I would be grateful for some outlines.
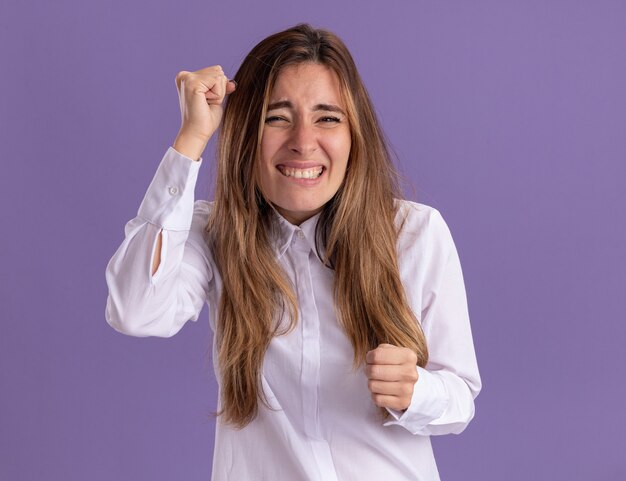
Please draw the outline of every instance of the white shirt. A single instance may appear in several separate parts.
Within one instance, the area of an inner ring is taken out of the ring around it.
[[[440,480],[429,436],[462,432],[474,415],[474,401],[482,386],[475,356],[461,266],[449,228],[437,209],[418,203],[401,200],[397,221],[408,211],[407,221],[399,236],[397,248],[400,273],[410,306],[422,324],[430,355],[426,368],[416,367],[419,374],[409,408],[404,413],[389,409],[392,417],[384,424],[372,399],[364,368],[352,373],[353,349],[337,320],[333,308],[333,271],[324,266],[315,254],[314,233],[319,213],[296,227],[280,217],[280,234],[275,244],[278,261],[295,286],[300,317],[296,330],[272,340],[264,358],[262,385],[274,412],[259,402],[259,416],[240,431],[217,419],[212,480],[323,481]],[[209,322],[215,334],[218,303],[222,286],[219,272],[202,234],[212,203],[194,199],[194,189],[201,162],[186,157],[169,147],[162,160],[135,217],[126,224],[124,239],[106,267],[106,279],[109,290],[105,314],[107,322],[116,330],[128,335],[170,337],[177,333],[188,320],[196,321],[205,302],[209,305]],[[160,266],[152,277],[151,270],[158,232],[163,229]],[[219,386],[217,346],[213,343],[213,363]]]

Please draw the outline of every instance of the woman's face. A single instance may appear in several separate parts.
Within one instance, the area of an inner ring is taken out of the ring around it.
[[[286,67],[280,72],[270,97],[268,110],[262,133],[260,171],[260,187],[263,193],[285,219],[297,225],[317,213],[337,192],[345,176],[351,145],[351,134],[345,107],[342,101],[339,81],[335,73],[325,66],[308,62]]]

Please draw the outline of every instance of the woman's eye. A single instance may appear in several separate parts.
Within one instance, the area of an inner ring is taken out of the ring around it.
[[[339,123],[340,119],[336,117],[331,116],[327,116],[319,119],[320,122],[325,123]],[[270,122],[279,121],[288,121],[286,118],[278,116],[270,116],[265,119],[266,123]]]
[[[265,122],[271,122],[275,120],[287,120],[282,117],[275,116],[271,116],[271,117],[266,118]]]

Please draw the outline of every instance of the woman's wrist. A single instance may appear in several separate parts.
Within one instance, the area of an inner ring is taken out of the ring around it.
[[[198,162],[205,149],[209,139],[202,138],[182,131],[178,133],[178,134],[172,146],[179,153]]]

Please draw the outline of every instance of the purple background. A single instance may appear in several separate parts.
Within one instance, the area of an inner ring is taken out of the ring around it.
[[[177,72],[219,64],[232,76],[247,52],[263,37],[301,21],[336,31],[351,49],[409,185],[408,197],[439,208],[451,228],[464,270],[476,350],[484,385],[473,421],[461,436],[432,437],[442,480],[626,480],[624,452],[625,274],[626,82],[626,4],[622,1],[543,1],[369,2],[222,2],[34,1],[7,0],[0,7],[1,96],[1,140],[2,263],[0,357],[0,479],[10,481],[209,480],[212,461],[216,383],[207,354],[211,339],[206,310],[172,339],[132,338],[117,333],[105,323],[105,266],[123,239],[123,225],[134,216],[157,165],[179,129],[180,115],[174,79]],[[214,144],[209,143],[196,196],[207,198]]]

